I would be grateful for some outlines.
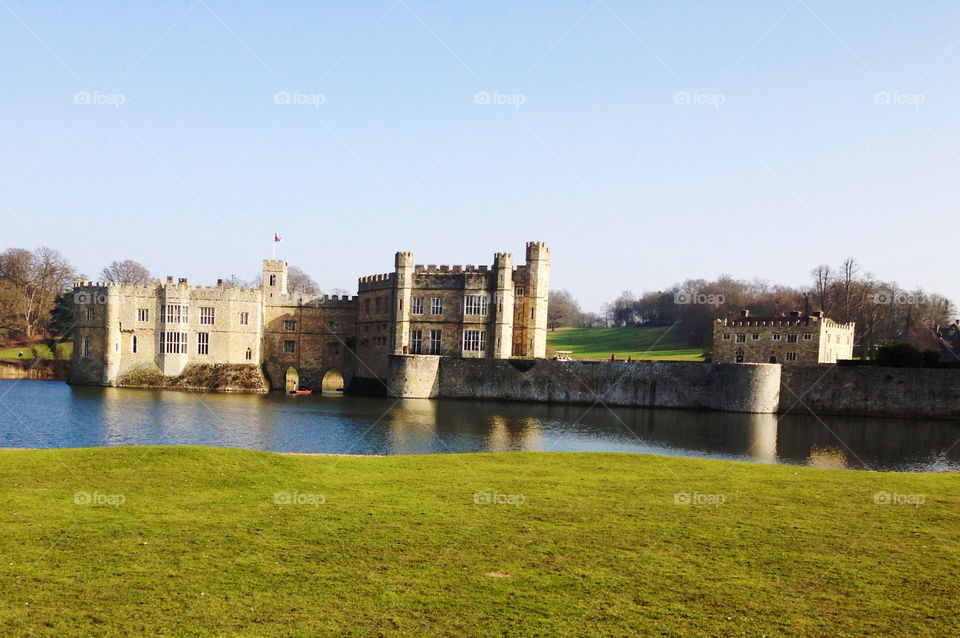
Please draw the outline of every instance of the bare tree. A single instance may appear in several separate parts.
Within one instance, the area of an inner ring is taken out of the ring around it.
[[[566,290],[551,290],[549,294],[548,311],[548,324],[551,330],[555,330],[558,327],[566,327],[576,325],[578,322],[581,314],[581,309],[579,304],[570,292]]]
[[[138,262],[130,259],[119,262],[114,260],[110,265],[102,269],[101,274],[104,281],[115,283],[147,284],[153,281],[153,277],[148,269]]]
[[[831,310],[828,295],[829,288],[833,280],[832,273],[830,266],[822,264],[811,271],[811,276],[814,281],[814,294],[819,305],[819,309],[826,314]]]
[[[40,329],[44,328],[49,318],[48,314],[56,296],[66,288],[75,275],[72,265],[60,252],[47,247],[40,247],[32,252],[22,249],[9,249],[0,254],[0,286],[3,292],[5,324],[13,317],[16,330],[21,331],[29,339]]]
[[[292,266],[288,268],[287,281],[287,290],[289,294],[296,295],[319,295],[321,292],[319,285],[308,275],[298,267]]]

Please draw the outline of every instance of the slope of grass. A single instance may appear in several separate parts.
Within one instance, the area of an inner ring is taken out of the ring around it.
[[[34,354],[30,346],[23,346],[3,349],[0,349],[0,358],[9,358],[16,359],[22,350],[23,358],[34,358]],[[36,351],[37,358],[44,359],[53,359],[51,349],[45,344],[39,343],[32,346]],[[72,355],[72,342],[63,342],[58,345],[58,350],[61,359],[69,359]]]
[[[692,348],[687,344],[679,340],[675,332],[668,327],[650,327],[648,328],[561,328],[547,333],[548,353],[551,357],[558,350],[573,351],[571,357],[575,359],[609,359],[612,353],[619,359],[625,359],[629,356],[634,359],[659,360],[686,360],[703,361],[705,351],[701,348]]]
[[[960,478],[952,474],[887,474],[635,455],[522,453],[364,458],[293,456],[215,448],[113,448],[0,452],[0,633],[60,635],[531,635],[957,635],[960,582],[956,577],[960,544]]]

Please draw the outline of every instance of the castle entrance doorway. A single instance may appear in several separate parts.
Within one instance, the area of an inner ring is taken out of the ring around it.
[[[299,388],[299,375],[296,369],[292,366],[287,369],[285,377],[285,388],[287,392],[296,392]]]

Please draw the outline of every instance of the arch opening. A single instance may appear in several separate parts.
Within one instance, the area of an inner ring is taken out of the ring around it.
[[[327,393],[342,393],[344,389],[344,376],[337,370],[332,368],[327,370],[322,378],[321,383],[322,392]]]
[[[299,388],[299,375],[296,369],[292,366],[287,369],[285,376],[285,388],[287,392],[296,392]]]

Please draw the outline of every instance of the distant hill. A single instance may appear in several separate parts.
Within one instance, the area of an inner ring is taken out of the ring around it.
[[[705,353],[704,348],[695,348],[680,340],[675,330],[668,327],[643,327],[639,328],[561,328],[547,333],[547,353],[550,358],[559,350],[572,351],[571,358],[586,360],[609,359],[612,353],[620,359],[672,360],[703,361]]]

